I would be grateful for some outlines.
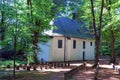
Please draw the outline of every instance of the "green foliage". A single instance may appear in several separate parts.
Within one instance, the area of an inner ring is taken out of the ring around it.
[[[115,53],[120,53],[119,48],[119,41],[120,39],[118,35],[120,35],[119,31],[120,25],[120,7],[119,9],[120,4],[119,6],[120,1],[118,0],[114,0],[116,1],[111,0],[111,5],[108,5],[107,1],[105,4],[106,4],[104,10],[104,17],[103,15],[104,19],[104,22],[103,20],[104,24],[105,25],[102,25],[106,27],[102,28],[102,43],[106,43],[101,45],[105,47],[106,46],[105,50],[106,49],[106,51],[104,51],[103,50],[103,48],[101,48],[102,53],[111,53],[111,48],[110,50],[111,46],[110,43],[111,45],[111,39],[110,35],[111,37],[110,30],[114,31],[113,32],[113,34],[115,38],[115,45],[114,43],[115,46],[114,51],[115,49]],[[110,9],[111,17],[107,10],[108,8],[109,6],[111,10]]]
[[[5,66],[10,65],[12,68],[13,66],[13,60],[7,60],[1,61],[0,59],[0,67],[7,67]],[[23,64],[27,64],[25,63],[27,62],[23,61],[16,60],[16,65]]]
[[[54,9],[53,7],[53,12],[58,14],[55,15],[55,17],[62,17],[60,16],[70,17],[71,19],[71,15],[73,11],[74,10],[78,10],[79,6],[80,8],[82,4],[83,6],[83,0],[53,0],[53,1],[55,5]]]
[[[118,50],[119,46],[118,48],[119,44],[119,41],[120,37],[119,39],[120,32],[119,34],[120,22],[120,3],[119,5],[120,1],[118,0],[111,0],[111,3],[113,4],[109,5],[108,4],[106,1],[108,0],[105,0],[105,3],[103,11],[103,20],[102,18],[103,23],[102,27],[101,36],[102,37],[101,40],[101,49],[100,47],[101,54],[104,53],[102,54],[106,53],[104,54],[110,54],[111,50],[110,51],[111,44],[110,31],[110,26],[112,26],[112,28],[111,28],[114,32],[115,38],[115,53],[119,53],[119,48]],[[83,4],[78,7],[77,18],[79,20],[83,22],[84,22],[85,26],[89,27],[91,31],[93,31],[92,26],[93,28],[92,24],[92,20],[90,19],[92,19],[91,15],[92,17],[91,12],[90,1],[86,0],[84,0]],[[95,19],[97,26],[99,22],[99,15],[101,6],[100,3],[101,5],[101,0],[95,0],[94,3],[94,11],[96,19],[96,21]],[[110,18],[108,11],[107,12],[108,6],[112,7],[111,8],[111,21]]]
[[[46,42],[49,38],[43,35],[42,32],[51,28],[49,25],[49,22],[53,19],[51,18],[62,16],[72,17],[72,13],[76,8],[77,14],[77,19],[83,22],[84,22],[85,26],[89,27],[92,31],[92,17],[91,12],[90,1],[86,0],[31,0],[32,2],[32,9],[29,8],[27,4],[27,0],[4,0],[0,0],[0,38],[3,34],[4,36],[4,40],[1,40],[0,43],[3,49],[6,45],[9,50],[13,50],[14,46],[14,37],[16,34],[17,40],[17,45],[16,47],[17,51],[20,50],[24,51],[25,55],[28,60],[28,62],[32,62],[33,61],[32,56],[34,55],[32,47],[33,47],[32,41],[33,39],[33,33],[34,31],[38,31],[39,33],[38,39],[38,43],[41,42]],[[102,39],[101,46],[101,53],[109,53],[110,51],[110,34],[109,30],[111,25],[113,27],[111,28],[114,32],[115,38],[115,52],[118,53],[120,52],[119,50],[120,36],[119,38],[120,32],[119,33],[120,23],[120,0],[111,0],[112,2],[112,4],[110,5],[107,4],[106,0],[103,12],[103,18],[102,36],[101,41]],[[96,24],[100,23],[99,22],[99,17],[101,0],[95,0],[94,3],[94,7],[95,5],[94,11],[96,19]],[[108,9],[108,6],[112,7],[111,8],[111,21],[107,10]],[[40,20],[40,24],[38,27],[36,24],[36,20]],[[30,16],[30,9],[32,12],[32,16]],[[15,6],[14,4],[15,2]]]
[[[17,51],[22,50],[27,58],[29,62],[32,62],[32,58],[34,53],[33,52],[32,46],[33,35],[33,31],[40,31],[39,34],[39,42],[48,40],[47,39],[47,37],[43,36],[42,33],[45,29],[50,29],[49,23],[52,18],[53,18],[54,14],[54,13],[50,12],[53,10],[51,10],[54,5],[55,4],[51,1],[53,0],[32,0],[32,9],[33,15],[32,13],[33,22],[30,22],[30,18],[31,19],[28,15],[30,9],[27,5],[27,0],[22,0],[24,1],[18,0],[10,0],[5,2],[4,0],[1,0],[0,5],[0,17],[4,17],[3,18],[4,20],[4,24],[0,24],[0,28],[2,29],[5,28],[4,35],[5,35],[5,39],[2,41],[0,41],[0,44],[2,47],[3,48],[9,45],[11,47],[8,49],[13,50],[14,46],[15,35],[17,40],[16,43],[17,43],[16,47]],[[39,19],[40,21],[41,22],[39,27],[36,26],[36,20]],[[4,12],[4,15],[2,15],[2,12]],[[1,22],[3,20],[0,18]],[[2,33],[1,35],[3,35]]]

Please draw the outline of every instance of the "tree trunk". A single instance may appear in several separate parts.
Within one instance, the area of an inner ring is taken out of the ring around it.
[[[31,0],[27,0],[27,4],[29,8],[30,13],[29,11],[28,15],[30,19],[30,23],[34,24],[36,27],[36,29],[35,30],[31,30],[33,35],[32,36],[32,42],[33,46],[32,49],[33,47],[34,57],[33,58],[35,63],[37,64],[38,62],[37,56],[38,52],[38,46],[39,38],[39,34],[40,28],[39,30],[40,26],[40,19],[35,19],[35,21],[32,20],[34,20],[33,15],[32,5],[32,1]]]
[[[111,58],[110,63],[116,63],[115,54],[114,47],[115,37],[114,39],[114,34],[113,30],[110,30],[111,42]]]
[[[16,60],[16,56],[17,52],[16,46],[17,48],[17,32],[18,34],[17,29],[18,25],[17,24],[17,15],[19,14],[17,14],[16,1],[14,3],[15,9],[16,7],[15,20],[16,20],[15,25],[15,29],[13,38],[14,42],[14,54],[13,67],[14,67],[13,72],[14,80],[15,78],[15,74],[16,70],[15,72],[16,62],[15,64]]]
[[[33,32],[34,36],[33,34],[33,47],[34,57],[33,58],[35,63],[37,64],[38,62],[37,56],[38,50],[38,44],[39,32]]]
[[[95,14],[94,16],[95,12],[94,14],[94,9],[93,0],[90,0],[91,4],[91,8],[92,18],[92,22],[94,31],[95,41],[95,64],[92,66],[95,67],[98,65],[99,60],[100,46],[101,30],[102,22],[103,7],[104,5],[104,0],[102,0],[101,6],[100,17],[99,15],[99,20],[98,29],[96,25]]]
[[[114,31],[112,30],[112,26],[108,26],[110,27],[110,32],[111,44],[111,50],[110,63],[116,63],[115,55],[114,46],[115,39],[114,35]],[[112,17],[110,10],[111,12],[111,6],[110,8],[111,2],[111,0],[106,0],[107,4],[108,4],[107,8],[109,17],[109,21],[111,21],[111,17]]]
[[[100,39],[96,37],[95,38],[95,60],[94,67],[96,67],[98,65],[99,59],[100,47]]]
[[[34,61],[37,65],[38,61],[37,57],[38,51],[38,46],[39,38],[40,26],[40,20],[38,19],[37,18],[34,24],[36,25],[36,30],[33,30],[33,45],[34,57]]]
[[[17,42],[16,34],[15,32],[14,37],[14,58],[13,65],[14,67],[13,72],[13,76],[15,80],[15,71],[16,63],[15,65],[16,59],[16,55],[17,51],[16,50],[16,44],[17,46],[16,42],[17,44],[16,40]]]
[[[1,37],[1,41],[3,41],[5,36],[5,25],[4,20],[5,22],[5,18],[4,15],[5,17],[4,13],[5,14],[2,10],[1,15],[1,25],[0,29]]]

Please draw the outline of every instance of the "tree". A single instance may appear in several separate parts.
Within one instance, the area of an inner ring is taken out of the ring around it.
[[[119,23],[118,22],[120,19],[116,17],[120,16],[119,15],[118,12],[120,11],[118,7],[119,0],[112,1],[110,0],[106,0],[106,6],[107,14],[106,12],[107,20],[106,18],[107,22],[107,25],[106,23],[107,29],[105,26],[106,29],[104,30],[108,32],[104,32],[109,34],[105,36],[109,36],[110,38],[110,42],[108,41],[110,45],[111,58],[110,56],[111,60],[110,58],[110,63],[116,63],[115,54],[115,42],[117,37],[115,36],[118,34],[119,28]],[[114,20],[113,18],[114,15]],[[117,23],[116,21],[117,19]]]
[[[12,0],[2,0],[0,3],[2,7],[1,9],[0,7],[1,14],[2,12],[2,17],[4,17],[0,20],[2,21],[2,25],[0,25],[1,29],[5,29],[4,34],[4,42],[3,40],[1,44],[4,44],[0,46],[4,47],[3,48],[7,45],[11,45],[11,48],[14,52],[14,66],[13,64],[14,68],[13,73],[14,79],[15,77],[15,68],[16,64],[15,63],[16,59],[16,55],[19,50],[21,49],[21,45],[19,45],[23,39],[23,37],[28,37],[30,33],[27,29],[29,29],[25,26],[27,26],[27,20],[25,15],[23,14],[26,12],[26,8],[24,4],[24,1],[20,2],[22,1]],[[26,32],[27,34],[27,35],[23,33]],[[4,16],[3,14],[4,12]],[[4,26],[3,24],[4,22]],[[2,35],[3,37],[3,34]]]
[[[5,7],[6,4],[4,0],[0,0],[1,1],[0,4],[1,5],[0,8],[1,6],[0,11],[1,16],[0,14],[1,19],[0,24],[0,34],[1,32],[0,36],[0,40],[3,41],[5,36],[6,24],[5,26],[6,15],[5,17],[6,13],[4,10],[5,8],[6,10],[6,5]]]
[[[31,25],[30,24],[31,27],[32,37],[33,51],[34,55],[34,59],[35,63],[38,63],[37,57],[38,49],[39,37],[42,38],[40,35],[43,30],[49,28],[49,25],[48,27],[50,20],[51,20],[53,15],[50,15],[54,13],[51,12],[53,4],[52,0],[36,0],[38,1],[31,0],[27,0],[27,4],[29,11],[27,14],[29,18],[29,22]]]
[[[63,16],[66,17],[70,17],[71,19],[72,15],[70,14],[72,14],[74,10],[75,10],[77,13],[79,8],[82,4],[83,6],[83,0],[53,0],[53,2],[55,5],[52,9],[55,14],[55,17]],[[77,15],[77,17],[78,17],[78,16]]]
[[[38,44],[41,41],[45,41],[47,38],[41,34],[46,29],[50,29],[49,23],[52,18],[53,18],[54,14],[52,11],[52,8],[54,5],[52,1],[53,0],[39,0],[35,1],[31,0],[23,0],[25,1],[18,0],[20,1],[14,0],[1,0],[0,4],[0,19],[1,21],[0,26],[2,39],[4,35],[5,40],[0,43],[2,47],[5,47],[7,45],[11,45],[11,49],[15,48],[14,47],[13,43],[16,42],[17,42],[16,46],[17,52],[22,49],[27,55],[28,50],[30,53],[35,53],[34,57],[36,64],[37,62]],[[32,46],[33,51],[31,52],[31,47],[29,46]],[[17,40],[14,39],[16,38]]]
[[[98,25],[97,26],[96,22],[95,10],[93,9],[95,9],[94,5],[94,1],[92,0],[90,0],[91,4],[91,8],[92,20],[93,27],[95,39],[95,66],[94,64],[95,68],[98,64],[99,60],[100,48],[100,44],[101,32],[102,22],[103,10],[104,4],[104,0],[101,1],[101,6],[100,10],[99,19]]]

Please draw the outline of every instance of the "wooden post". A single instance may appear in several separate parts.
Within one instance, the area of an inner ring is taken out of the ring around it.
[[[40,65],[40,69],[42,70],[42,65]]]
[[[16,66],[16,70],[20,70],[20,66]]]
[[[120,67],[118,70],[120,76]]]
[[[12,66],[8,65],[7,64],[7,68],[10,68]]]
[[[36,71],[37,69],[37,65],[33,65],[33,70]]]
[[[68,67],[70,67],[70,62],[68,62]]]
[[[114,71],[115,70],[115,66],[112,62],[111,64]]]
[[[27,66],[27,71],[30,71],[31,66]]]

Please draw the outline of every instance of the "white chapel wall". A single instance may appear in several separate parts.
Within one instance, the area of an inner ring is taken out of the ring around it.
[[[51,52],[50,55],[51,53],[50,57],[50,61],[64,61],[64,37],[60,36],[61,37],[53,37],[51,43]],[[62,48],[58,48],[58,40],[62,40]]]

